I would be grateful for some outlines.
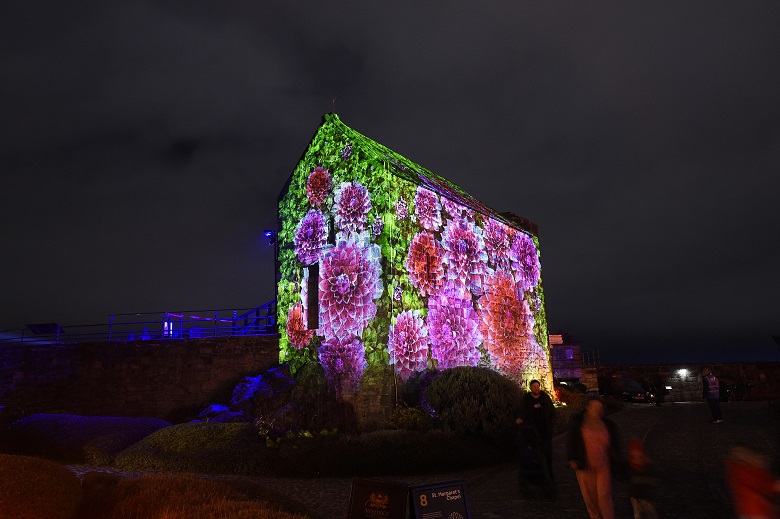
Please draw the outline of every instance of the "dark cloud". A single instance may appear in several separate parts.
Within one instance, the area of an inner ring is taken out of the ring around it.
[[[539,225],[550,329],[562,328],[609,359],[670,356],[713,359],[735,350],[744,357],[777,354],[770,335],[780,333],[779,310],[780,219],[776,216],[780,157],[779,7],[773,3],[648,3],[551,5],[497,0],[478,4],[455,1],[445,9],[405,1],[385,7],[359,2],[266,5],[253,2],[9,2],[0,7],[0,158],[6,219],[0,239],[4,268],[3,324],[10,327],[30,321],[93,322],[112,312],[192,307],[253,306],[273,298],[272,253],[260,234],[276,224],[276,197],[325,113],[335,109],[348,125],[458,184],[491,207],[527,216]]]

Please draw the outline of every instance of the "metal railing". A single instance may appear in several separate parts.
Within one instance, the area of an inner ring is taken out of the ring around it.
[[[150,312],[113,314],[108,317],[108,323],[98,324],[60,326],[54,323],[42,330],[31,327],[0,331],[0,345],[18,343],[27,345],[66,344],[93,342],[122,342],[142,340],[168,340],[236,336],[263,336],[276,334],[276,301],[271,301],[258,307],[250,308],[206,310],[187,310],[171,312]]]

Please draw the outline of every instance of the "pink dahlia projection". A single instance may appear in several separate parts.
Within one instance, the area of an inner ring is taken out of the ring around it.
[[[290,343],[298,349],[300,349],[308,345],[314,334],[314,330],[307,330],[303,316],[303,305],[299,302],[292,306],[288,314],[286,330]]]
[[[356,391],[359,387],[360,380],[367,364],[365,358],[365,347],[355,336],[343,340],[332,338],[324,341],[318,349],[319,360],[324,369],[328,381],[339,397],[343,391]]]
[[[411,243],[405,264],[411,284],[416,287],[424,297],[437,293],[444,283],[443,249],[431,233],[424,231],[415,235]]]
[[[522,295],[511,274],[505,271],[497,271],[494,275],[485,279],[484,295],[479,299],[480,319],[480,327],[486,348],[490,354],[493,365],[501,371],[511,371],[522,366],[532,338],[533,322],[527,303],[522,299]]]
[[[416,215],[421,226],[427,230],[436,231],[441,227],[442,222],[440,206],[436,193],[422,187],[418,187],[414,202]]]
[[[390,327],[388,343],[388,350],[390,357],[390,362],[401,379],[406,380],[415,373],[422,371],[427,368],[428,346],[428,334],[419,310],[407,310],[402,312],[397,316],[395,324]]]
[[[341,238],[335,246],[326,248],[320,264],[319,293],[320,300],[318,333],[327,339],[334,338],[344,339],[354,336],[360,336],[369,322],[376,314],[376,306],[374,300],[381,296],[383,286],[380,278],[381,270],[381,254],[379,246],[369,243],[364,239],[356,241]]]
[[[510,265],[509,252],[511,243],[514,237],[516,231],[508,226],[497,221],[491,218],[486,218],[484,226],[483,236],[489,265],[497,269],[508,269]]]
[[[428,313],[426,319],[432,358],[437,361],[439,370],[459,366],[476,366],[480,357],[478,346],[483,341],[479,328],[479,319],[470,300],[461,299],[452,295],[439,294],[428,299]]]
[[[318,210],[313,209],[308,211],[296,228],[294,234],[294,248],[299,261],[305,265],[309,265],[318,261],[322,250],[326,243],[328,232],[327,221],[325,215]]]
[[[474,219],[474,211],[456,202],[450,200],[443,196],[441,199],[444,210],[451,218],[456,219],[464,218],[473,221]]]
[[[446,288],[456,293],[462,298],[470,298],[469,291],[475,295],[481,295],[483,280],[488,273],[487,262],[487,255],[481,231],[474,223],[466,220],[449,220],[442,234],[442,246],[444,250],[444,263],[446,270]]]
[[[306,183],[306,194],[309,201],[314,207],[319,207],[326,199],[332,185],[329,172],[328,170],[321,167],[316,167],[310,174]]]
[[[538,284],[540,277],[540,263],[536,248],[532,238],[524,232],[516,232],[510,246],[509,256],[511,267],[516,281],[524,291],[529,290]]]
[[[370,196],[367,188],[362,185],[358,182],[343,182],[335,189],[334,202],[335,224],[338,229],[347,232],[359,232],[366,228],[368,214],[371,208]]]

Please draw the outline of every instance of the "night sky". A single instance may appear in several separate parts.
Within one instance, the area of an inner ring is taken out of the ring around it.
[[[8,1],[0,6],[0,127],[2,302],[0,330],[48,321],[68,325],[105,322],[111,313],[253,307],[273,299],[273,252],[262,232],[276,227],[276,198],[327,111],[335,111],[347,125],[455,183],[492,208],[529,218],[538,225],[550,331],[566,331],[609,362],[777,360],[780,351],[771,336],[780,334],[780,5],[776,2],[466,2],[150,2]]]

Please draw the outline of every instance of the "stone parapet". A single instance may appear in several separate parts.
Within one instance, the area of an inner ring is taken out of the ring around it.
[[[0,348],[0,404],[6,416],[18,417],[40,412],[60,412],[85,415],[155,417],[175,421],[190,419],[211,402],[229,402],[234,387],[243,377],[257,374],[278,364],[279,356],[278,336],[260,337],[231,337],[175,340],[53,345],[11,345]]]

